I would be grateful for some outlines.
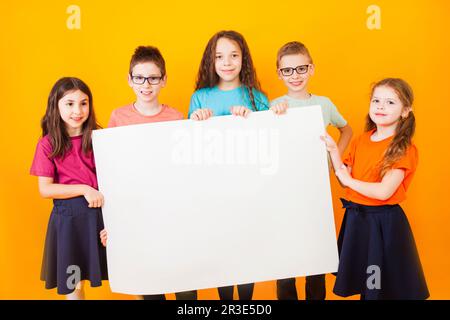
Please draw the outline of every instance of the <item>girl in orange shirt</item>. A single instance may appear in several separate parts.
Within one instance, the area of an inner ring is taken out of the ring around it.
[[[361,299],[426,299],[429,295],[412,232],[407,219],[399,203],[406,198],[406,192],[416,169],[418,158],[417,149],[411,141],[415,128],[415,118],[412,111],[413,95],[412,89],[403,79],[387,78],[375,84],[372,89],[370,108],[367,118],[366,132],[353,141],[349,155],[342,161],[336,144],[329,135],[322,137],[326,144],[338,179],[346,189],[346,200],[342,199],[343,204],[346,209],[338,241],[340,260],[333,293],[344,297],[361,293]]]

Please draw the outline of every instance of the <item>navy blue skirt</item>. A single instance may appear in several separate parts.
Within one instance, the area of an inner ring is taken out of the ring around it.
[[[338,245],[340,260],[333,293],[345,297],[361,293],[363,299],[372,300],[400,299],[405,300],[422,300],[428,298],[429,294],[424,275],[411,229],[407,219],[400,205],[368,206],[362,205],[341,199],[346,210],[338,239]]]
[[[57,287],[58,294],[68,294],[73,292],[77,283],[82,280],[89,280],[92,287],[101,286],[103,280],[107,280],[106,250],[100,242],[99,233],[104,227],[101,208],[89,208],[84,196],[63,200],[57,199],[53,200],[54,206],[50,218],[47,231],[41,274],[41,280],[45,281],[45,288],[50,289]]]

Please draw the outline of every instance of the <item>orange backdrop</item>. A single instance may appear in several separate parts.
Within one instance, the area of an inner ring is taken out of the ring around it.
[[[415,110],[418,124],[415,140],[420,152],[420,163],[407,200],[403,205],[412,225],[432,299],[450,299],[449,209],[447,205],[450,155],[450,149],[447,136],[450,94],[447,77],[450,73],[450,43],[447,38],[450,31],[450,2],[443,0],[420,1],[354,0],[304,1],[290,0],[270,4],[259,1],[244,1],[237,3],[220,3],[212,1],[126,1],[122,3],[83,0],[67,1],[42,0],[26,2],[0,1],[0,77],[2,122],[0,139],[2,153],[0,164],[2,169],[0,191],[0,299],[61,299],[54,290],[46,290],[39,278],[45,232],[52,203],[39,197],[36,178],[28,175],[40,129],[40,120],[45,110],[47,96],[53,83],[62,76],[76,76],[86,81],[93,91],[95,108],[100,121],[105,127],[112,109],[133,101],[134,96],[126,81],[129,58],[137,45],[154,45],[160,48],[167,62],[168,86],[163,91],[161,101],[177,108],[186,115],[203,49],[211,35],[222,29],[233,29],[242,32],[249,44],[263,88],[272,99],[286,92],[275,73],[276,50],[287,41],[298,40],[304,42],[309,48],[316,64],[316,73],[311,84],[312,92],[332,99],[357,133],[362,131],[368,107],[370,83],[388,76],[403,77],[413,86],[416,95]],[[88,288],[86,295],[91,299],[129,299],[133,297],[111,293],[106,282],[102,288]],[[73,30],[67,27],[67,8],[74,3],[81,9],[81,28]],[[271,282],[256,284],[254,299],[275,299],[275,283]],[[343,193],[332,176],[336,226],[338,230],[344,213],[337,200]],[[372,13],[366,11],[370,5],[377,5],[381,13],[381,29],[370,30],[366,24]],[[217,290],[209,289],[199,291],[199,299],[217,299]],[[335,277],[327,275],[327,298],[339,299],[331,293]],[[304,299],[304,279],[297,281],[300,299]],[[331,128],[329,132],[336,137],[338,132]]]

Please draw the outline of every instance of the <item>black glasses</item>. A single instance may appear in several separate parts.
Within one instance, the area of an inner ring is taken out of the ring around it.
[[[294,73],[294,69],[297,73],[298,74],[303,74],[307,73],[310,65],[309,64],[307,65],[301,65],[294,68],[290,67],[284,68],[279,69],[282,75],[285,76],[290,76]]]
[[[135,76],[131,75],[132,82],[136,84],[141,85],[145,83],[146,80],[150,85],[155,85],[159,84],[161,80],[164,77],[160,76],[152,76],[148,77],[138,76],[140,75]]]

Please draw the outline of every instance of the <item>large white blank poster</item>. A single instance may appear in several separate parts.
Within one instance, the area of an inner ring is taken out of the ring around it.
[[[319,136],[325,133],[320,106],[289,109],[285,115],[277,116],[270,111],[254,112],[246,119],[233,116],[214,117],[204,121],[182,120],[121,127],[94,131],[93,140],[99,187],[105,198],[103,213],[108,236],[107,251],[109,278],[112,291],[130,294],[153,294],[175,292],[333,272],[337,272],[338,258],[326,149]]]

